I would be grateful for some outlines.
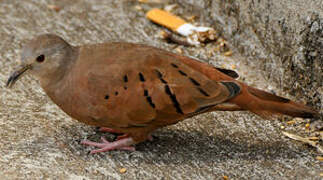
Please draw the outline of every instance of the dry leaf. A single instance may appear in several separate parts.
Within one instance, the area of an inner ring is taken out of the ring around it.
[[[309,138],[305,138],[294,134],[283,131],[282,133],[286,136],[292,139],[303,142],[304,143],[305,143],[317,148],[317,150],[321,153],[323,153],[323,147],[317,142],[309,140]]]
[[[308,137],[308,139],[314,141],[318,141],[319,139],[319,138],[314,136],[312,137]]]

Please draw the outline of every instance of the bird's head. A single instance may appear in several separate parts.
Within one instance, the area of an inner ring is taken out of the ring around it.
[[[60,37],[56,35],[50,34],[45,34],[36,37],[24,45],[21,54],[21,64],[16,71],[12,73],[7,82],[7,87],[12,87],[18,79],[28,72],[34,75],[41,81],[47,81],[54,80],[60,77],[60,76],[64,70],[64,67],[69,59],[68,57],[73,52],[73,47]]]

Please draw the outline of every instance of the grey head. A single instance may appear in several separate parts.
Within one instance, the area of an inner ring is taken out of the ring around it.
[[[65,40],[58,36],[53,34],[45,34],[36,37],[32,39],[23,46],[21,54],[21,64],[17,70],[10,76],[7,82],[7,87],[12,87],[18,79],[28,72],[36,76],[41,82],[43,84],[49,83],[56,80],[56,81],[64,75],[65,67],[69,62],[71,58],[69,57],[72,55],[75,48],[67,43]]]

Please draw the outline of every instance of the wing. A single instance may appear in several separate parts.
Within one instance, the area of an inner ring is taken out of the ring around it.
[[[91,113],[94,118],[105,122],[105,124],[111,127],[140,127],[149,125],[153,122],[156,126],[160,126],[174,123],[180,120],[203,111],[203,110],[223,102],[233,97],[232,87],[239,89],[226,83],[220,83],[211,79],[200,71],[198,71],[182,61],[178,56],[159,49],[143,46],[135,46],[123,47],[118,46],[119,51],[107,50],[109,58],[96,57],[103,60],[95,63],[87,70],[87,86],[89,96],[87,100],[91,108]]]

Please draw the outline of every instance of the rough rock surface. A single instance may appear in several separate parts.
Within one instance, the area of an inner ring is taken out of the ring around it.
[[[232,46],[244,56],[247,64],[255,65],[263,70],[266,79],[275,82],[279,88],[303,101],[321,108],[322,110],[323,86],[322,74],[323,60],[323,2],[320,0],[314,0],[310,1],[300,0],[291,1],[285,0],[252,0],[238,1],[230,0],[226,1],[218,0],[193,0],[191,1],[181,1],[184,7],[194,9],[196,12],[207,9],[207,13],[200,14],[201,20],[214,25],[232,44]]]
[[[322,48],[322,2],[315,0],[309,2],[298,0],[293,2],[276,0],[266,1],[230,1],[210,0],[168,1],[179,5],[174,13],[181,15],[199,15],[198,23],[216,27],[231,44],[234,54],[231,58],[214,51],[214,45],[210,44],[201,48],[190,47],[186,48],[166,43],[157,37],[160,28],[147,20],[144,16],[145,10],[152,7],[162,7],[164,4],[141,4],[136,1],[92,0],[67,1],[63,0],[3,0],[0,4],[0,65],[1,69],[0,76],[0,176],[9,179],[172,179],[221,179],[224,175],[232,179],[320,179],[321,163],[314,158],[319,154],[315,149],[285,137],[281,133],[280,126],[286,126],[286,130],[306,133],[303,121],[290,126],[278,119],[273,121],[265,120],[246,112],[224,113],[208,113],[155,132],[155,141],[139,144],[136,152],[117,151],[93,155],[88,154],[90,149],[78,143],[83,139],[98,140],[102,133],[96,132],[95,128],[87,126],[71,119],[50,101],[33,78],[29,76],[23,77],[11,91],[3,87],[9,74],[18,63],[20,48],[25,40],[42,33],[49,32],[58,34],[73,44],[95,43],[113,40],[145,43],[177,52],[180,47],[184,54],[207,60],[210,63],[228,68],[236,66],[236,70],[241,74],[241,79],[256,87],[268,89],[278,94],[287,96],[293,99],[304,100],[320,108],[322,96]],[[46,6],[54,3],[62,9],[58,12]],[[120,168],[127,168],[126,173],[119,173]],[[114,137],[107,135],[110,140]]]

